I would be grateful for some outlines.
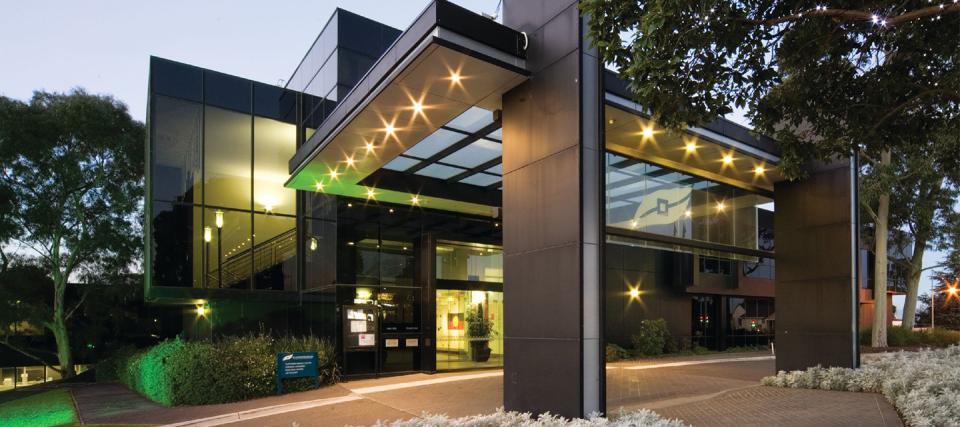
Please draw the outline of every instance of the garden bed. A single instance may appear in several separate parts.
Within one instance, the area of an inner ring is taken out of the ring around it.
[[[664,419],[654,412],[649,410],[644,410],[625,412],[607,418],[595,416],[584,419],[568,419],[552,415],[548,413],[533,418],[529,413],[509,412],[500,408],[495,413],[468,416],[459,418],[451,418],[444,415],[424,415],[420,417],[386,423],[377,422],[374,427],[426,427],[459,426],[491,427],[500,426],[531,427],[573,426],[584,427],[683,427],[687,425],[679,420]]]
[[[762,380],[763,385],[783,387],[881,393],[897,408],[906,424],[910,426],[928,426],[955,425],[960,418],[960,352],[960,346],[955,345],[944,349],[929,349],[913,352],[879,353],[864,359],[863,365],[860,369],[816,367],[801,371],[780,372],[775,376],[767,377]]]

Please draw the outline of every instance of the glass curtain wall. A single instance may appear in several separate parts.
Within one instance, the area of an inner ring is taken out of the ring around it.
[[[450,370],[502,366],[503,362],[503,291],[461,290],[438,289],[436,298],[437,350],[437,370]]]
[[[283,187],[287,174],[287,162],[296,148],[295,94],[276,87],[154,58],[152,69],[150,125],[152,244],[153,261],[152,286],[297,291],[297,257],[301,244],[297,234],[297,192]]]

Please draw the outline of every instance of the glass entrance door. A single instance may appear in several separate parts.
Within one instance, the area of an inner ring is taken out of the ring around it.
[[[503,366],[503,293],[492,291],[464,290],[449,290],[439,289],[437,293],[436,305],[437,351],[436,362],[438,370],[451,370]]]

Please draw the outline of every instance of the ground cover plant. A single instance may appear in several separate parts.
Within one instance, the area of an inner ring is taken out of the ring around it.
[[[40,427],[64,425],[78,423],[78,419],[69,390],[64,388],[60,388],[29,395],[0,403],[0,425],[11,427]]]
[[[907,425],[916,427],[929,426],[960,425],[960,346],[953,345],[943,349],[927,349],[915,352],[905,352],[874,354],[864,358],[863,366],[857,369],[816,367],[800,371],[780,371],[777,375],[764,378],[761,383],[770,386],[860,392],[882,393],[897,409]]]
[[[155,401],[168,406],[225,403],[275,394],[275,366],[277,352],[314,351],[318,353],[322,384],[337,382],[338,376],[333,346],[328,341],[314,337],[287,337],[277,338],[264,334],[237,337],[226,337],[213,341],[186,341],[179,339],[169,340],[145,349],[124,349],[97,365],[97,381],[117,381]],[[284,387],[287,391],[305,390],[314,386],[311,378],[286,379]]]
[[[377,422],[374,427],[414,427],[429,426],[433,427],[450,426],[495,427],[503,426],[524,427],[569,426],[588,427],[600,426],[619,427],[682,427],[687,426],[682,421],[664,419],[654,412],[649,410],[623,412],[608,418],[593,416],[583,419],[568,419],[547,413],[534,417],[529,413],[509,412],[500,408],[495,413],[468,416],[459,418],[451,418],[444,415],[435,415],[425,414],[421,417],[391,422]]]
[[[944,347],[954,344],[960,343],[960,332],[940,328],[917,331],[901,327],[890,327],[887,331],[887,343],[889,347],[912,347],[917,346]],[[860,331],[860,341],[861,345],[870,345],[871,337],[871,329],[866,329]]]

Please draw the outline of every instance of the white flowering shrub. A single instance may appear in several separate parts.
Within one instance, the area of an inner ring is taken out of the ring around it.
[[[936,426],[960,426],[960,346],[953,345],[945,349],[876,354],[863,357],[863,366],[859,369],[814,367],[803,371],[779,372],[774,376],[763,378],[762,384],[769,386],[879,393],[884,395],[900,412],[906,424],[913,427]]]
[[[546,413],[534,417],[529,413],[509,412],[500,408],[495,413],[469,416],[458,418],[450,418],[444,415],[432,415],[426,414],[417,418],[395,421],[389,423],[377,422],[373,427],[444,427],[448,426],[469,427],[543,427],[556,426],[589,427],[686,427],[684,423],[678,420],[669,420],[662,418],[653,411],[645,410],[622,412],[615,416],[608,418],[593,415],[585,419],[569,419]]]

